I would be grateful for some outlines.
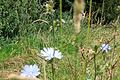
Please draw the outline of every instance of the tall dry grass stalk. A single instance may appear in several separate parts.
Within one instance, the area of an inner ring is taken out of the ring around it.
[[[74,3],[73,8],[74,6],[74,12],[73,16],[74,24],[75,34],[78,34],[81,30],[81,21],[82,17],[84,14],[85,3],[84,0],[75,0]]]

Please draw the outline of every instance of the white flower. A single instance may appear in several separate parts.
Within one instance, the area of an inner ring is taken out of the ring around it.
[[[46,59],[44,60],[51,60],[52,58],[56,58],[60,59],[64,56],[62,54],[59,50],[55,50],[52,48],[43,48],[43,50],[41,50],[41,54],[43,55],[40,55]]]
[[[63,19],[60,20],[64,23],[65,23],[65,20]]]
[[[101,46],[102,51],[108,52],[111,48],[109,45],[110,44],[102,44],[102,48]]]
[[[63,23],[66,23],[64,19],[61,19],[62,24]],[[56,21],[60,23],[60,20],[57,19]]]
[[[24,77],[29,77],[27,78],[31,77],[29,78],[35,78],[41,73],[39,72],[40,70],[36,64],[32,65],[25,65],[23,69],[22,71],[21,69],[21,74],[20,75]]]

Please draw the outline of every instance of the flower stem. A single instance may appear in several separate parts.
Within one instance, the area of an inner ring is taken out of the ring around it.
[[[55,80],[55,72],[54,63],[54,59],[52,59],[51,68],[52,66],[52,79]]]
[[[89,11],[88,23],[88,27],[87,36],[89,36],[91,23],[91,16],[92,4],[92,0],[90,0],[90,4]]]
[[[114,44],[113,53],[113,59],[114,61],[114,57],[116,45],[116,34],[117,28],[118,27],[114,26],[114,36],[113,34],[114,41],[113,46]]]
[[[62,34],[62,0],[58,0],[60,1],[60,6],[59,4],[60,10],[60,22],[61,32],[61,36]]]
[[[86,74],[87,64],[87,59],[85,59],[82,65],[82,80],[86,80],[87,76]]]
[[[46,61],[44,59],[43,63],[43,67],[44,73],[44,80],[47,80],[46,75]]]
[[[75,62],[75,80],[77,80],[77,64],[78,62],[77,57],[78,49],[77,52],[75,54],[75,59],[76,57]]]
[[[96,80],[96,75],[97,77],[96,70],[96,54],[94,52],[94,73],[95,71],[94,76],[94,80]]]

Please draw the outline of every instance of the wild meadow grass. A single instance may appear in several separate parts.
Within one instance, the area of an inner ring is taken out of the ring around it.
[[[106,27],[107,25],[104,27],[98,26],[92,29],[91,28],[91,33],[88,40],[87,35],[87,29],[86,25],[82,25],[82,31],[77,37],[76,43],[73,36],[73,24],[70,17],[66,17],[64,18],[65,22],[63,25],[63,32],[61,36],[59,26],[56,30],[53,37],[53,34],[49,31],[40,31],[37,33],[33,34],[23,37],[21,36],[19,39],[15,38],[16,39],[10,41],[8,40],[2,40],[1,38],[2,45],[0,51],[0,72],[1,78],[4,77],[10,73],[19,73],[22,68],[25,64],[38,64],[40,68],[41,72],[41,73],[39,77],[41,80],[45,79],[42,77],[44,76],[43,71],[43,61],[39,56],[38,58],[38,54],[40,54],[40,50],[44,47],[54,47],[55,49],[59,49],[62,53],[64,58],[60,60],[56,60],[54,65],[55,71],[55,80],[90,80],[88,79],[93,80],[94,78],[95,73],[94,69],[96,68],[96,80],[109,80],[110,76],[113,80],[118,80],[120,79],[119,74],[120,74],[119,67],[119,61],[120,41],[119,43],[120,38],[119,33],[120,32],[119,23],[118,25],[116,33],[115,33],[114,32],[114,27],[108,28]],[[111,50],[107,53],[103,53],[100,50],[101,45],[106,41],[110,41],[109,44],[111,46]],[[52,80],[52,76],[51,65],[49,62],[47,65],[46,63],[46,77],[48,80]],[[94,63],[94,59],[91,58],[95,56],[93,55],[96,54],[95,59],[95,65]],[[115,39],[115,43],[114,40],[114,34],[115,34]],[[53,38],[54,38],[55,41],[53,43]],[[97,51],[96,49],[95,47],[97,47]],[[77,42],[77,47],[76,45]],[[113,54],[114,51],[114,56]]]
[[[53,13],[52,16],[52,20],[47,17],[46,19],[46,13],[44,22],[40,25],[39,25],[42,29],[38,30],[34,29],[33,33],[27,33],[25,29],[20,29],[27,35],[22,35],[15,37],[12,39],[7,38],[9,39],[0,38],[0,44],[1,42],[0,51],[0,80],[6,80],[6,77],[10,74],[20,74],[22,69],[26,64],[31,65],[37,64],[37,65],[40,69],[40,75],[37,77],[41,80],[120,80],[120,50],[120,32],[120,25],[119,21],[113,22],[112,24],[108,25],[101,25],[97,24],[91,25],[91,29],[90,26],[90,18],[91,13],[89,13],[89,22],[88,22],[86,17],[82,22],[82,30],[76,37],[72,34],[74,33],[73,22],[71,15],[68,14],[70,13],[62,13],[61,6],[62,8],[62,4],[60,4],[60,19],[53,19],[54,15]],[[51,60],[44,60],[44,58],[39,56],[41,54],[41,50],[44,48],[51,48],[50,47],[55,48],[53,49],[58,50],[62,53],[63,57],[61,59],[57,59],[52,56]],[[111,49],[107,51],[109,52],[102,51],[102,48],[101,48],[103,44],[109,44],[109,45]],[[33,23],[29,25],[31,26],[35,26],[37,25],[32,25]],[[66,20],[64,21],[66,22],[62,22],[62,19]],[[62,0],[59,1],[62,3]],[[28,25],[24,26],[27,27]]]

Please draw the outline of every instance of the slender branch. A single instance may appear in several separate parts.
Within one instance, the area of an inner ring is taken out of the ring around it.
[[[88,36],[90,32],[91,20],[91,16],[92,4],[92,0],[90,0],[90,4],[89,11],[88,24]]]
[[[94,76],[94,80],[96,80],[96,75],[97,77],[96,70],[96,54],[94,52],[94,72],[95,70]]]
[[[60,10],[60,21],[61,33],[62,35],[62,0],[58,0],[60,1],[60,6],[59,4]]]

